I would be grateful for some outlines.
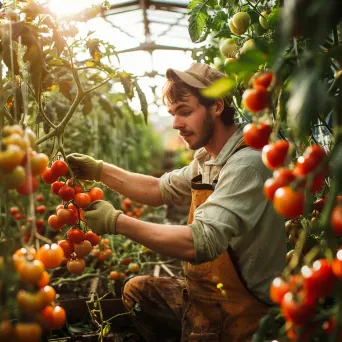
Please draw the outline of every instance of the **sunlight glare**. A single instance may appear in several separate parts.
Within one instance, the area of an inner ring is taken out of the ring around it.
[[[58,17],[67,16],[81,11],[86,8],[90,8],[93,5],[97,5],[101,2],[98,0],[51,0],[49,1],[48,2],[48,6],[53,13]]]

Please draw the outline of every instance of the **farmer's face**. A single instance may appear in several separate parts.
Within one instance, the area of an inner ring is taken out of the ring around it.
[[[208,145],[214,134],[215,130],[215,122],[213,117],[208,109],[199,103],[198,99],[192,95],[188,95],[183,100],[170,105],[168,108],[169,112],[173,117],[173,128],[178,130],[179,134],[191,150],[196,150],[207,145]]]

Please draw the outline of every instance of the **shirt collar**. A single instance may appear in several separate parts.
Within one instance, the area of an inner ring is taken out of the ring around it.
[[[215,159],[211,159],[210,154],[203,148],[196,151],[194,157],[201,164],[205,163],[207,165],[224,165],[228,159],[233,153],[235,149],[235,147],[243,141],[243,130],[245,123],[241,124],[238,124],[238,129],[228,140],[221,150],[218,155]]]

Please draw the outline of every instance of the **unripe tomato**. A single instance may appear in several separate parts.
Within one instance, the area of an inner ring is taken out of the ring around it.
[[[74,244],[74,251],[78,257],[83,257],[89,255],[92,250],[92,245],[88,240],[84,240],[84,241],[77,243]]]
[[[56,160],[51,166],[51,171],[56,175],[59,177],[61,177],[65,176],[68,171],[68,167],[67,163],[63,160]]]
[[[251,147],[255,149],[260,149],[267,145],[272,129],[269,125],[260,122],[258,126],[250,123],[243,128],[243,134],[245,142]]]
[[[267,11],[262,11],[260,16],[259,17],[259,22],[262,27],[266,30],[267,30],[269,26],[268,24],[268,20],[267,22],[268,15]]]
[[[269,95],[267,90],[264,87],[260,86],[256,86],[255,88],[246,90],[243,95],[243,102],[246,108],[250,111],[254,113],[256,113],[265,109],[268,105],[268,99]]]
[[[58,193],[59,197],[64,201],[67,202],[73,199],[75,195],[75,192],[73,188],[67,186],[63,186],[59,191]]]
[[[16,298],[18,306],[22,312],[26,313],[27,314],[34,314],[41,310],[46,304],[46,299],[43,298],[39,292],[32,293],[24,290],[20,290],[17,294]]]
[[[85,236],[84,232],[81,229],[77,228],[72,228],[68,230],[67,235],[69,240],[74,243],[79,243],[85,240]]]
[[[290,186],[281,187],[277,189],[274,195],[273,204],[275,209],[277,213],[286,218],[295,218],[303,214],[304,210],[305,198],[303,193],[292,190]]]
[[[62,248],[65,257],[69,258],[74,251],[74,245],[71,241],[67,240],[62,240],[58,242],[58,245]]]
[[[57,181],[58,177],[58,175],[54,174],[51,170],[50,168],[46,168],[44,172],[41,175],[42,180],[47,184],[51,184]]]
[[[88,194],[84,193],[76,193],[74,197],[74,201],[75,205],[79,207],[80,208],[84,208],[90,204],[91,202],[91,198]]]
[[[255,48],[255,41],[252,39],[250,39],[246,41],[243,45],[240,50],[240,54],[244,54],[245,53],[248,51],[255,50],[256,46]]]
[[[10,144],[5,147],[5,149],[0,151],[0,169],[4,170],[6,173],[12,171],[16,166],[20,165],[24,157],[24,153],[20,147],[16,145],[12,144]]]
[[[46,169],[48,165],[49,161],[48,156],[43,153],[37,153],[31,158],[31,162],[30,164],[31,168],[31,172],[33,176],[37,176],[42,174]]]
[[[229,27],[232,33],[236,35],[240,35],[246,32],[248,28],[250,25],[251,19],[248,13],[246,12],[237,12],[229,21]]]
[[[279,140],[274,143],[264,146],[262,150],[262,159],[265,165],[266,166],[270,169],[274,170],[278,168],[283,165],[285,161],[288,154],[289,148],[290,145],[288,141],[284,140]]]
[[[37,258],[42,261],[42,262],[46,268],[55,268],[61,265],[61,263],[64,257],[64,253],[62,248],[56,244],[54,242],[51,246],[47,244],[44,245],[39,249]]]
[[[20,194],[26,196],[30,195],[31,194],[37,190],[39,183],[37,177],[33,176],[29,176],[27,175],[25,179],[25,182],[20,186],[16,188],[16,191]]]
[[[85,263],[84,259],[78,258],[76,259],[72,259],[67,262],[67,269],[68,269],[70,273],[75,274],[79,274],[83,272],[85,268]]]
[[[97,187],[93,187],[89,192],[88,195],[89,195],[91,199],[91,203],[92,202],[96,200],[103,200],[104,196],[102,189],[101,189]]]
[[[224,39],[220,44],[219,48],[222,55],[227,58],[232,57],[234,57],[234,55],[236,52],[238,47],[234,39]]]
[[[22,166],[18,165],[11,172],[3,174],[2,181],[4,185],[5,185],[7,189],[14,189],[17,187],[22,186],[25,182],[26,179],[25,174],[25,170]]]
[[[132,273],[136,273],[139,272],[140,267],[139,266],[137,263],[130,263],[128,266],[128,271]]]

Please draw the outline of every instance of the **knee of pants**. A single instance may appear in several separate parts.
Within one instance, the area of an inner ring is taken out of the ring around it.
[[[124,284],[122,292],[122,299],[124,304],[128,310],[132,310],[135,304],[139,302],[142,296],[142,294],[146,288],[147,281],[152,277],[150,276],[136,276],[132,278],[131,278]]]

